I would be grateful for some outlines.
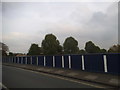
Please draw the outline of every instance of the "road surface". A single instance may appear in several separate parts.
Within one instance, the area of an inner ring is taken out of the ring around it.
[[[27,70],[22,69],[8,66],[4,66],[3,64],[2,73],[2,81],[3,85],[7,87],[8,88],[95,88],[93,84],[93,86],[86,84],[84,84],[80,82],[73,80],[65,78],[52,75],[42,73],[33,71]]]

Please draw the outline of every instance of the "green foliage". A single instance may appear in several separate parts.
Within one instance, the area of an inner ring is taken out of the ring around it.
[[[63,45],[65,55],[66,54],[77,54],[79,51],[78,44],[77,39],[76,41],[73,37],[69,37],[67,38],[66,38]]]
[[[0,52],[2,52],[2,56],[7,56],[7,52],[9,52],[9,49],[7,45],[3,43],[0,42]]]
[[[85,50],[81,49],[80,51],[79,49],[79,54],[85,54],[87,52]]]
[[[6,44],[2,43],[0,43],[2,46],[2,50],[6,52],[10,51],[9,50],[8,46]]]
[[[15,55],[11,52],[9,52],[9,56],[13,56]]]
[[[101,52],[102,53],[106,53],[108,51],[105,49],[101,49],[100,53]]]
[[[109,48],[108,52],[111,53],[120,53],[120,45],[118,43],[117,45],[113,45],[113,46]]]
[[[45,38],[42,42],[42,49],[44,54],[49,55],[58,54],[62,53],[62,47],[57,39],[55,35],[51,34],[47,34],[45,37]]]
[[[3,49],[2,52],[2,56],[7,56],[7,54]]]
[[[87,43],[86,41],[85,49],[87,53],[100,53],[101,51],[99,47],[95,45],[92,41],[88,41]]]
[[[31,44],[31,46],[29,50],[28,55],[40,55],[41,51],[40,46],[39,48],[38,44]]]

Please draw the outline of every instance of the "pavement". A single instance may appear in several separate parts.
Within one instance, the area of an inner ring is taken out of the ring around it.
[[[57,68],[49,67],[37,66],[33,65],[19,64],[7,63],[3,63],[3,65],[11,66],[25,69],[36,71],[45,73],[50,74],[62,76],[69,78],[71,78],[75,79],[89,82],[94,83],[105,85],[110,86],[115,88],[119,88],[120,90],[120,75],[116,75],[105,73],[103,73],[89,72],[78,70],[73,70],[69,69]]]
[[[14,89],[15,90],[19,88],[22,89],[26,89],[27,87],[27,89],[46,88],[97,88],[95,89],[100,88],[106,88],[108,87],[104,87],[99,85],[84,83],[76,80],[69,79],[71,78],[62,77],[54,75],[38,72],[30,70],[23,69],[14,67],[8,66],[3,65],[3,70],[2,75],[3,73],[2,81],[2,85],[4,85],[7,89],[12,90]]]

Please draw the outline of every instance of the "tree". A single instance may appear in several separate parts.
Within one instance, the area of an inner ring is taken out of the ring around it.
[[[27,55],[40,55],[41,51],[39,46],[37,45],[39,44],[31,44],[31,46],[29,50]]]
[[[46,38],[42,41],[42,45],[43,53],[47,55],[60,54],[62,53],[62,47],[57,39],[55,35],[51,34],[48,34],[44,37]]]
[[[13,56],[15,55],[11,52],[9,52],[9,56]]]
[[[86,41],[85,48],[86,52],[89,53],[100,53],[100,51],[101,51],[99,47],[95,45],[92,41],[88,41],[87,43]]]
[[[79,49],[79,54],[85,54],[87,52],[85,50],[81,49],[80,51]]]
[[[100,52],[102,53],[106,53],[108,51],[105,49],[101,49]]]
[[[111,53],[120,53],[120,44],[116,44],[118,45],[113,45],[113,46],[109,48],[108,52]]]
[[[7,54],[3,49],[2,52],[2,56],[7,56]]]
[[[77,54],[79,51],[78,45],[78,41],[76,40],[72,37],[67,37],[69,38],[66,38],[63,44],[64,53],[67,54]]]
[[[7,56],[7,54],[9,51],[9,49],[7,45],[3,43],[0,42],[0,51],[2,51],[2,56]]]

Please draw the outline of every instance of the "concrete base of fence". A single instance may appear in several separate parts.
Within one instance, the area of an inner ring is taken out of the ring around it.
[[[113,87],[115,88],[120,87],[120,76],[118,75],[114,75],[110,74],[100,73],[88,72],[76,70],[65,69],[59,68],[45,67],[41,66],[27,65],[23,64],[25,65],[17,64],[3,63],[3,65],[13,66],[15,67],[22,68],[30,70],[38,71],[39,72],[43,72],[45,73],[57,75],[71,78],[79,80],[86,81],[93,83],[101,84],[109,87]]]

